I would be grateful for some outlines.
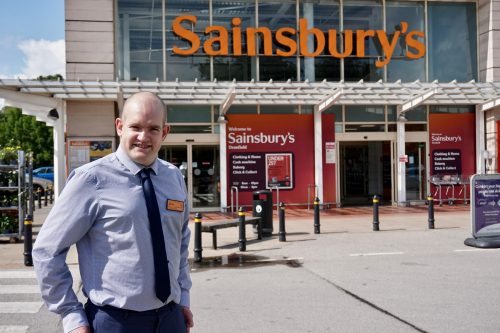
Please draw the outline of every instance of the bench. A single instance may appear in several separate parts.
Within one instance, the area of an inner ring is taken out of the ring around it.
[[[207,232],[212,233],[212,248],[217,250],[217,230],[222,229],[233,227],[239,227],[239,219],[231,219],[229,220],[224,220],[213,222],[205,222],[201,224],[201,232]],[[245,217],[245,225],[250,225],[257,226],[258,232],[258,239],[262,239],[262,235],[261,218],[259,217]]]

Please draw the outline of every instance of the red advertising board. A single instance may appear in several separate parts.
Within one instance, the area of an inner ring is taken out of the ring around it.
[[[475,115],[472,113],[463,113],[459,114],[430,114],[429,118],[430,166],[430,176],[437,176],[433,179],[442,179],[446,187],[446,182],[454,183],[459,179],[465,179],[474,174],[476,169],[475,162]],[[456,188],[450,187],[450,188],[441,189],[442,198],[458,198],[458,193],[451,192]],[[434,185],[431,188],[433,194],[436,193]]]
[[[241,205],[250,205],[252,201],[252,192],[259,190],[279,188],[280,201],[287,203],[307,203],[307,196],[308,186],[315,183],[314,170],[314,123],[312,115],[289,115],[228,115],[228,121],[226,129],[228,184],[228,188],[237,187],[239,192],[239,200]],[[335,188],[334,183],[329,183],[329,188]],[[335,179],[327,179],[331,181]]]

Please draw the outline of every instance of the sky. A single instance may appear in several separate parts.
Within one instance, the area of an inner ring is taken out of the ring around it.
[[[64,0],[0,0],[0,79],[11,78],[34,79],[40,75],[60,74],[65,78],[64,9]]]

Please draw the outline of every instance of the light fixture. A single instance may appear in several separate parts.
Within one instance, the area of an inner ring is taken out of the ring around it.
[[[47,116],[48,118],[53,120],[57,120],[59,119],[59,115],[57,110],[56,109],[52,109],[48,112]]]
[[[405,118],[405,114],[403,111],[398,117],[398,122],[406,122],[407,120],[406,116]]]
[[[218,123],[227,123],[228,121],[227,116],[225,114],[221,114],[223,115],[220,115],[218,119]]]

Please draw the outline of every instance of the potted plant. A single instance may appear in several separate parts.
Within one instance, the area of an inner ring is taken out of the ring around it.
[[[3,158],[4,164],[8,164],[13,165],[17,164],[18,157],[18,153],[17,151],[21,148],[19,147],[13,147],[9,146],[3,148]]]
[[[18,223],[17,218],[10,216],[6,215],[0,217],[0,233],[4,234],[8,234],[17,232],[18,228]]]

